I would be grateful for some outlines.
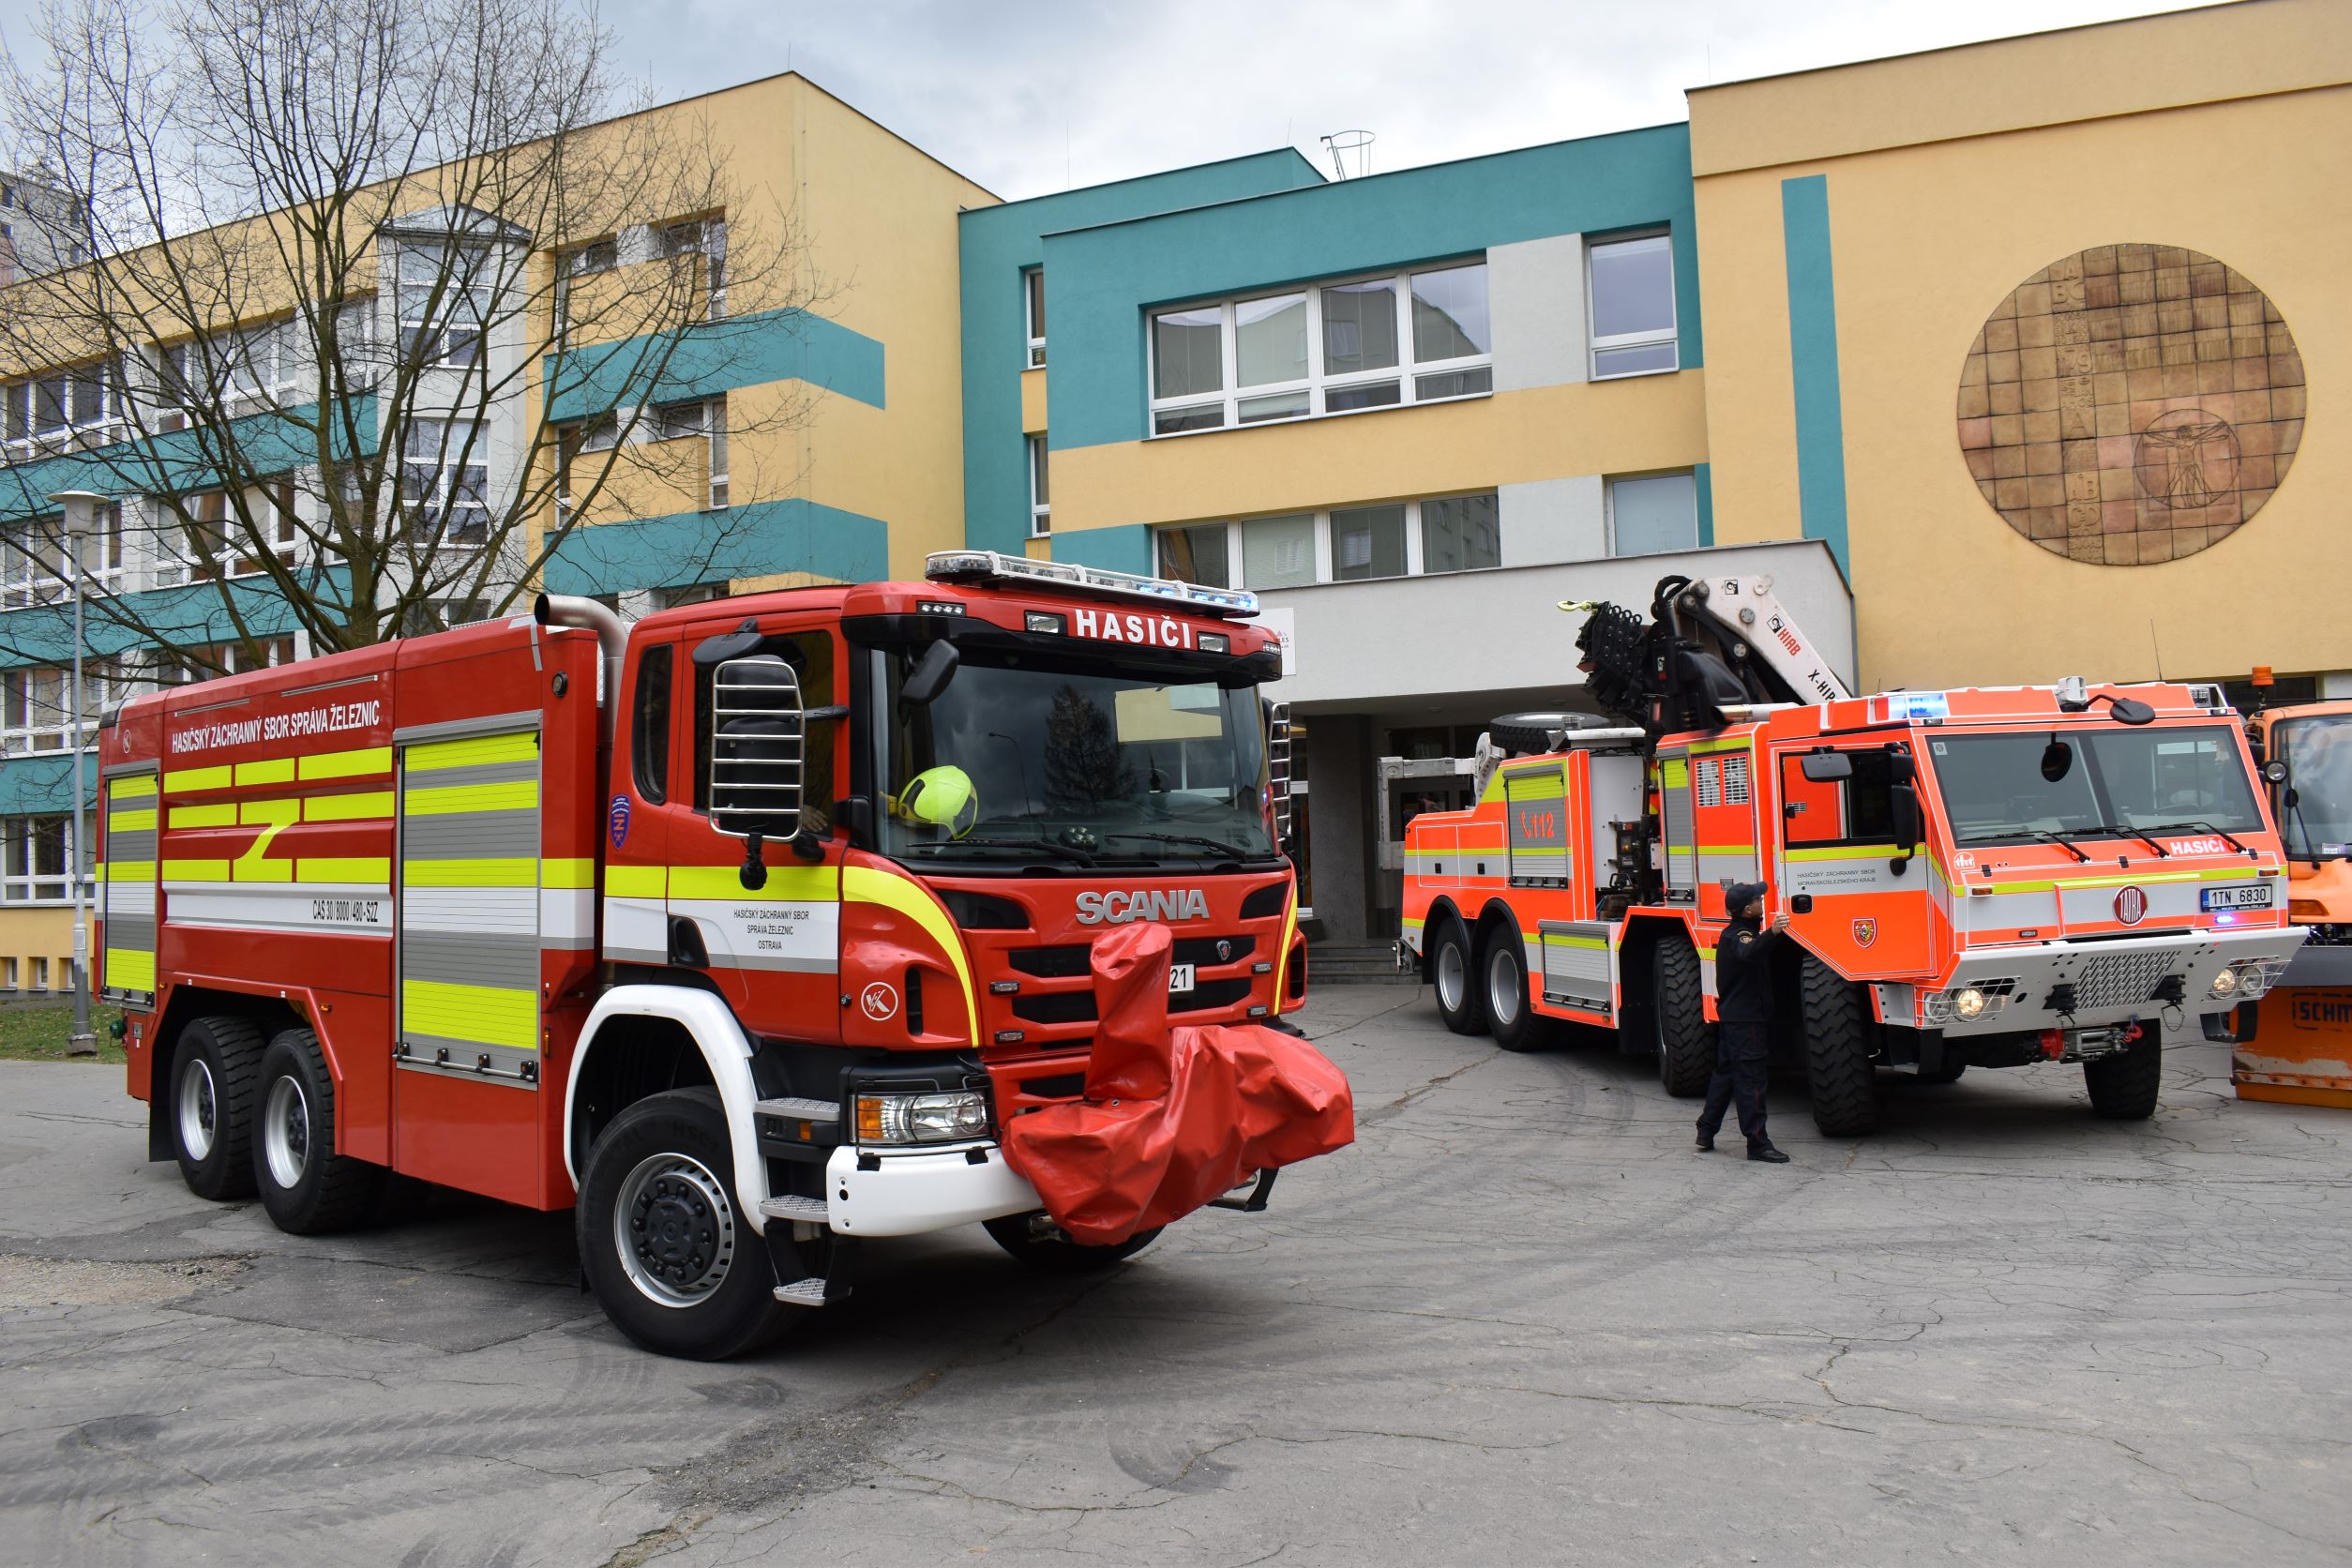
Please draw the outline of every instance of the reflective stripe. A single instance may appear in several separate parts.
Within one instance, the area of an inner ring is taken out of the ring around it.
[[[406,748],[406,763],[411,772],[432,771],[480,764],[535,761],[539,754],[537,731],[521,732],[413,745]]]
[[[164,775],[164,788],[167,792],[175,793],[231,788],[234,780],[233,769],[226,764],[173,771]]]
[[[305,781],[388,775],[392,769],[392,747],[381,746],[308,755],[298,759],[298,777]]]
[[[403,1033],[530,1050],[538,1046],[535,991],[404,977],[402,988]]]
[[[138,949],[115,947],[110,940],[102,954],[101,981],[106,989],[154,992],[156,957],[152,946]],[[150,927],[149,942],[153,941]]]
[[[1296,876],[1292,873],[1286,899],[1284,927],[1280,941],[1280,955],[1276,961],[1274,991],[1272,1005],[1274,1013],[1278,1013],[1287,995],[1288,964],[1296,927],[1297,897]]]
[[[108,792],[110,800],[153,797],[157,792],[158,784],[156,776],[152,772],[118,777],[109,781]]]
[[[224,803],[171,807],[168,811],[168,825],[173,829],[232,826],[236,823],[236,807],[234,803]]]
[[[837,868],[831,866],[797,866],[768,868],[766,882],[757,891],[743,888],[739,866],[674,866],[668,868],[668,896],[672,899],[717,900],[750,904],[823,902],[838,901]]]
[[[307,797],[302,804],[302,820],[306,822],[349,822],[390,819],[394,810],[394,795],[388,791]]]
[[[609,897],[660,899],[667,895],[667,867],[607,866],[605,876],[605,890]]]
[[[176,882],[227,882],[230,879],[229,861],[218,859],[192,859],[177,860],[166,858],[162,863],[162,881],[167,884]]]
[[[157,811],[152,807],[142,809],[115,810],[111,812],[106,820],[110,835],[119,832],[152,831],[157,827]]]
[[[541,862],[540,885],[544,888],[587,890],[595,887],[595,861],[591,858],[543,858]]]
[[[979,1044],[980,1019],[970,966],[955,926],[929,893],[910,880],[872,867],[851,866],[841,868],[841,896],[844,901],[872,903],[904,913],[935,941],[955,969],[960,985],[974,1045]]]
[[[517,810],[535,810],[539,804],[537,780],[531,778],[491,783],[477,783],[441,788],[410,787],[403,792],[404,809],[410,815],[437,815]]]
[[[528,857],[470,860],[404,860],[401,879],[406,885],[424,887],[536,887],[536,861]]]
[[[293,758],[273,758],[235,763],[234,767],[234,784],[239,787],[289,783],[294,780],[295,763]]]

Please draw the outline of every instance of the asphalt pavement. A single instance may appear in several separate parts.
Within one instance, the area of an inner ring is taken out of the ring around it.
[[[122,1097],[119,1067],[0,1063],[0,1563],[429,1565],[1026,1562],[1067,1564],[1972,1563],[2307,1564],[2352,1560],[2352,1113],[2235,1102],[2222,1048],[2195,1043],[2170,1051],[2160,1115],[2138,1125],[2094,1121],[2073,1068],[1977,1072],[1944,1089],[1887,1077],[1883,1131],[1855,1142],[1817,1138],[1798,1085],[1775,1081],[1772,1123],[1790,1167],[1690,1152],[1691,1103],[1667,1099],[1646,1063],[1585,1048],[1523,1057],[1446,1033],[1426,992],[1372,987],[1322,991],[1303,1020],[1357,1088],[1357,1146],[1285,1173],[1268,1214],[1195,1215],[1109,1276],[1074,1282],[1032,1275],[972,1229],[868,1249],[855,1296],[762,1354],[724,1365],[663,1361],[629,1348],[578,1289],[569,1221],[419,1188],[398,1218],[333,1239],[279,1236],[255,1205],[208,1205],[144,1156],[143,1108]]]

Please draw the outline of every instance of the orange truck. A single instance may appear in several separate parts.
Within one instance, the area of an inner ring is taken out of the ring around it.
[[[2267,781],[2288,867],[2288,916],[2309,933],[2304,946],[2281,978],[2276,993],[2243,1009],[2238,1016],[2234,1078],[2241,1098],[2352,1107],[2352,701],[2333,701],[2265,709],[2249,717],[2248,731]],[[2267,671],[2256,671],[2256,685],[2266,685]]]
[[[1406,826],[1400,961],[1432,985],[1446,1025],[1526,1050],[1571,1023],[1614,1032],[1622,1050],[1654,1051],[1665,1086],[1678,1096],[1701,1093],[1712,1070],[1713,957],[1730,882],[1768,883],[1767,915],[1787,912],[1794,942],[1782,945],[1775,1058],[1809,1074],[1817,1125],[1832,1137],[1871,1131],[1880,1067],[1949,1082],[1968,1068],[2079,1062],[2098,1115],[2145,1119],[2157,1106],[2164,1030],[2218,1032],[2231,1009],[2275,985],[2304,936],[2288,923],[2288,870],[2241,728],[2218,687],[2167,684],[1849,693],[1772,594],[1769,579],[1662,580],[1648,623],[1614,605],[1591,606],[1578,639],[1591,693],[1625,724],[1597,728],[1577,715],[1514,716],[1474,762],[1475,806],[1417,816]]]

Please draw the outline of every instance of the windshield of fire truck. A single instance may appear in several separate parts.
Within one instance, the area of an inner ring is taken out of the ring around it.
[[[2352,713],[2287,720],[2273,726],[2270,755],[2287,764],[2291,804],[2282,796],[2279,825],[2289,856],[2300,859],[2352,858]]]
[[[891,656],[884,787],[895,800],[927,769],[959,768],[972,785],[972,805],[949,824],[934,825],[885,808],[884,852],[901,859],[1059,862],[1079,870],[1089,862],[1254,860],[1276,854],[1266,817],[1267,763],[1263,724],[1255,688],[1172,682],[1163,676],[1051,665],[1033,656],[969,649],[945,690],[927,706],[904,704],[897,698],[911,656]]]
[[[2239,834],[2260,830],[2264,824],[2238,734],[2226,726],[2168,728],[2103,726],[2093,729],[2061,729],[1996,733],[1931,735],[1925,748],[1956,845],[2022,841],[2051,835],[2071,838],[2127,837],[2130,830],[2164,828]]]

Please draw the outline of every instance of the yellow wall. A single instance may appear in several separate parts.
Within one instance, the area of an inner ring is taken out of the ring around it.
[[[1800,535],[1781,185],[1792,176],[1825,175],[1833,254],[1847,518],[1863,685],[1872,687],[2047,681],[2071,672],[2111,679],[2233,675],[2260,661],[2285,671],[2352,670],[2352,618],[2296,611],[2293,584],[2352,565],[2342,500],[2352,478],[2352,432],[2333,388],[2352,371],[2352,293],[2343,282],[2352,231],[2352,87],[2311,83],[2352,82],[2352,7],[2275,0],[1696,92],[1692,95],[1716,539],[1722,544]],[[2249,522],[2217,546],[2164,565],[2103,567],[2062,560],[2015,533],[1978,492],[1958,446],[1954,410],[1963,358],[1992,309],[2031,274],[2081,249],[2127,240],[2186,247],[2233,265],[2269,295],[2294,333],[2311,386],[2309,422],[2287,480]],[[2013,128],[2036,112],[2053,125]],[[2223,91],[2262,95],[2204,102]],[[1860,150],[1836,158],[1840,135]]]
[[[30,995],[31,972],[29,958],[38,955],[50,960],[50,993],[65,999],[71,996],[72,911],[69,906],[0,909],[0,957],[13,957],[17,962],[17,992],[0,994]],[[97,935],[93,914],[93,939]]]
[[[1669,375],[1540,387],[1436,406],[1398,409],[1185,436],[1060,450],[1052,458],[1053,529],[1058,535],[1091,528],[1298,511],[1578,475],[1682,468],[1709,460],[1705,410],[1713,368],[1710,369]]]

